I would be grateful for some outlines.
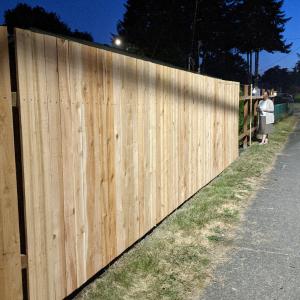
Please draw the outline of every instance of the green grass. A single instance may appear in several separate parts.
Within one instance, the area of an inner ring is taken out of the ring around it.
[[[270,140],[270,144],[265,146],[254,145],[242,153],[240,158],[236,161],[217,178],[187,202],[133,249],[124,255],[101,276],[81,292],[77,299],[99,299],[107,300],[130,299],[190,299],[199,294],[209,276],[210,269],[217,261],[217,257],[230,247],[233,229],[239,223],[243,208],[247,205],[249,197],[256,188],[263,175],[272,163],[276,154],[280,151],[296,121],[295,117],[290,117],[277,124]]]

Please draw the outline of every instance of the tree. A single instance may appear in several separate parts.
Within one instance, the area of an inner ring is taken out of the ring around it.
[[[291,71],[285,68],[281,68],[280,66],[276,66],[267,70],[263,75],[261,79],[264,87],[270,88],[274,88],[279,91],[292,94],[300,94],[300,60],[299,60]],[[300,59],[300,55],[298,53],[298,58]]]
[[[243,59],[237,55],[231,55],[232,41],[232,29],[230,20],[227,11],[232,1],[216,0],[198,0],[194,1],[186,0],[171,0],[167,1],[149,0],[128,0],[125,6],[126,10],[122,21],[119,22],[117,27],[118,35],[122,37],[127,44],[134,45],[132,48],[138,49],[136,53],[160,60],[181,67],[187,67],[188,58],[192,57],[196,63],[194,68],[197,69],[199,54],[203,60],[201,68],[206,74],[211,75],[216,73],[212,68],[216,66],[211,57],[230,57],[226,68],[219,68],[218,74],[223,78],[228,77],[226,73],[234,72],[231,67],[233,60],[237,59],[236,67]]]
[[[259,66],[259,53],[263,50],[272,53],[276,51],[288,53],[292,44],[287,44],[283,37],[283,33],[285,29],[285,25],[291,18],[286,18],[284,13],[282,10],[284,0],[242,0],[240,1],[236,1],[236,5],[234,5],[233,13],[236,17],[235,20],[236,35],[238,47],[242,53],[247,53],[249,65],[249,74],[252,74],[252,53],[255,52],[255,77],[257,82]]]
[[[263,50],[270,52],[278,51],[288,53],[291,45],[287,44],[283,37],[285,25],[288,20],[282,11],[283,1],[273,0],[172,0],[165,1],[152,0],[128,0],[125,6],[126,10],[123,20],[118,23],[117,29],[120,36],[134,48],[138,49],[137,53],[164,61],[182,67],[186,67],[188,58],[192,57],[196,63],[197,68],[198,57],[201,56],[202,60],[201,70],[210,75],[217,73],[212,68],[217,66],[211,58],[230,57],[230,62],[237,61],[226,68],[219,68],[225,72],[219,75],[224,78],[239,65],[243,68],[247,68],[246,64],[239,64],[243,59],[239,54],[248,54],[248,73],[252,73],[252,53],[255,53],[255,73],[258,78],[259,60],[259,53]]]
[[[204,71],[205,69],[205,73],[211,76],[222,78],[226,80],[246,82],[247,80],[247,65],[244,59],[240,55],[232,53],[228,51],[222,51],[218,52],[210,52],[207,56],[203,66]]]
[[[42,7],[38,6],[32,7],[26,4],[19,4],[13,9],[7,10],[4,14],[5,25],[7,26],[9,34],[13,34],[14,28],[16,27],[25,29],[34,28],[56,34],[59,34],[89,41],[93,41],[92,35],[86,32],[81,32],[77,30],[73,31],[64,23],[56,13],[50,12],[45,11]]]
[[[298,52],[297,54],[298,60],[295,65],[294,69],[293,69],[295,73],[299,73],[300,75],[300,55]]]
[[[277,65],[277,66],[271,68],[266,71],[263,75],[261,79],[264,87],[271,89],[273,88],[279,91],[283,91],[285,92],[289,91],[290,88],[292,83],[292,76],[291,72],[289,72],[287,68],[281,68],[281,67]]]
[[[193,6],[190,1],[178,0],[161,1],[153,0],[128,0],[125,6],[126,10],[122,21],[119,21],[117,28],[118,34],[123,38],[125,43],[128,43],[135,48],[137,53],[182,67],[186,67],[187,59],[188,55],[191,50],[192,33],[191,30],[193,10]]]

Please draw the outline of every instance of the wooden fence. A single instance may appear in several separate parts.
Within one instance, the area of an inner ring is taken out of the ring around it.
[[[247,148],[247,147],[251,141],[254,134],[257,129],[258,121],[258,113],[256,110],[260,100],[264,99],[263,98],[264,88],[262,91],[262,95],[256,96],[251,95],[252,91],[252,86],[248,85],[244,85],[243,91],[242,91],[244,95],[240,96],[240,100],[243,104],[243,116],[242,118],[243,122],[243,126],[242,131],[239,136],[239,141],[243,146],[243,148]],[[274,99],[274,90],[271,90],[269,98]]]
[[[54,36],[17,29],[16,34],[16,49],[18,89],[18,107],[20,111],[21,138],[25,205],[29,292],[30,299],[61,299],[71,293],[114,259],[184,202],[219,174],[238,157],[238,128],[239,84],[198,75],[103,49],[94,45],[88,45]]]

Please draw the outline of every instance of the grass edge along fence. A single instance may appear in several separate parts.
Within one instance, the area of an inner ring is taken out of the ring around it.
[[[231,164],[238,156],[238,121],[239,83],[222,80],[188,72],[111,51],[98,45],[87,44],[57,36],[25,30],[16,29],[16,42],[17,78],[18,83],[17,104],[20,122],[23,185],[25,210],[26,238],[25,268],[27,272],[29,299],[61,299],[70,294],[118,256]]]

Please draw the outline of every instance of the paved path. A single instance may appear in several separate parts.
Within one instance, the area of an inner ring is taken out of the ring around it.
[[[217,268],[213,282],[207,288],[201,300],[279,300],[283,299],[294,300],[300,300],[300,122],[295,131],[291,134],[290,139],[282,154],[278,158],[274,170],[269,174],[266,185],[260,190],[246,214],[244,223],[238,233],[239,238],[234,244],[234,249],[231,254],[229,260]]]

